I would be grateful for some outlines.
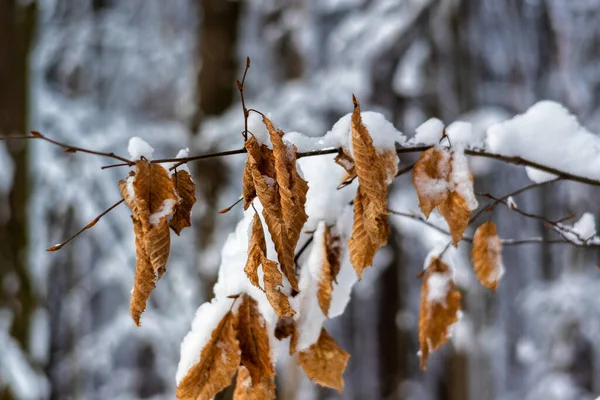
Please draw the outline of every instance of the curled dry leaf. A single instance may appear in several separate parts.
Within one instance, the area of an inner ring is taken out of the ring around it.
[[[351,119],[352,144],[353,148],[355,165],[360,187],[365,195],[374,206],[375,211],[381,214],[387,214],[387,184],[386,173],[382,161],[378,155],[372,139],[368,131],[362,122],[360,111],[360,106],[357,99],[353,96],[354,108]]]
[[[251,376],[253,382],[260,382],[262,377],[273,377],[275,373],[274,365],[271,359],[271,352],[268,334],[265,321],[259,310],[257,301],[248,295],[244,293],[238,311],[238,316],[237,335],[241,352],[241,364],[247,368]]]
[[[421,154],[413,169],[412,179],[419,201],[419,206],[424,215],[428,218],[430,214],[436,207],[444,202],[448,195],[448,191],[451,168],[451,159],[449,154],[443,150],[437,147],[433,147],[421,153]]]
[[[191,226],[191,210],[196,201],[195,192],[195,185],[188,171],[180,170],[171,176],[173,182],[174,188],[179,198],[173,217],[169,224],[172,230],[178,235],[185,228]]]
[[[291,306],[288,298],[285,294],[281,292],[279,288],[282,284],[282,275],[278,268],[276,262],[263,258],[262,263],[264,277],[265,293],[269,302],[277,315],[280,318],[294,315],[295,313]]]
[[[208,400],[213,398],[219,392],[232,383],[232,379],[240,363],[240,346],[236,334],[237,317],[229,310],[213,331],[211,337],[202,350],[200,356],[199,362],[192,367],[178,385],[176,395],[178,399]]]
[[[348,184],[357,177],[356,169],[355,166],[354,161],[351,156],[346,153],[342,148],[340,148],[335,158],[335,162],[343,168],[346,172],[339,185],[339,186],[343,186]]]
[[[463,197],[455,191],[451,191],[444,202],[438,206],[439,213],[444,217],[448,224],[451,234],[452,243],[454,247],[457,247],[459,241],[461,240],[469,222],[471,211]]]
[[[387,198],[388,186],[397,171],[397,156],[394,151],[386,151],[379,154],[373,144],[372,138],[362,122],[358,100],[353,96],[354,109],[351,119],[352,144],[354,155],[354,161],[359,184],[356,196],[354,200],[354,221],[352,235],[348,241],[351,262],[360,280],[364,270],[372,264],[375,253],[378,249],[386,244],[389,233],[389,225],[387,217]]]
[[[258,197],[263,207],[263,215],[275,247],[281,269],[294,290],[298,290],[298,281],[296,275],[294,263],[294,251],[300,236],[302,228],[308,217],[305,211],[306,196],[308,189],[308,184],[301,177],[296,168],[296,146],[284,144],[282,131],[276,129],[268,118],[263,117],[263,121],[269,132],[273,150],[264,145],[259,145],[254,136],[245,142],[245,147],[248,153],[248,157],[244,172],[243,183],[244,208],[248,208],[254,198]]]
[[[174,214],[174,207],[178,200],[174,190],[174,186],[166,169],[158,164],[152,164],[145,160],[137,160],[135,178],[133,182],[135,201],[139,219],[145,234],[145,242],[146,252],[150,257],[150,261],[155,272],[160,276],[165,270],[170,251],[169,218]]]
[[[463,166],[459,166],[461,173],[457,174],[452,171],[457,165],[461,165],[465,155],[455,149],[451,152],[438,147],[433,147],[422,153],[415,165],[413,172],[413,183],[419,199],[419,205],[424,215],[428,218],[432,210],[437,207],[439,212],[445,219],[450,229],[452,240],[452,244],[456,247],[461,239],[468,225],[472,209],[476,207],[476,203],[469,205],[463,195],[467,192],[472,192],[472,176],[469,171],[462,171]],[[463,172],[468,176],[469,184],[465,186],[465,181],[461,181],[461,176]],[[462,191],[458,188],[462,186]]]
[[[360,186],[354,201],[354,219],[352,235],[348,241],[350,253],[350,260],[359,278],[362,279],[362,275],[365,269],[372,265],[375,254],[378,248],[386,244],[389,227],[387,217],[383,216],[379,218],[367,215],[364,208],[369,206],[368,198],[362,194]],[[369,233],[368,229],[374,225],[376,231],[380,231],[382,235],[376,235],[375,240]]]
[[[342,394],[344,385],[343,374],[350,356],[348,353],[343,350],[333,338],[329,335],[327,331],[323,328],[317,342],[305,350],[298,352],[298,359],[300,364],[309,378],[320,385],[335,389]]]
[[[266,258],[266,242],[264,232],[260,218],[256,212],[253,219],[253,220],[247,260],[245,268],[245,272],[248,278],[253,285],[260,288],[259,282],[258,271],[263,259]]]
[[[251,377],[248,369],[242,365],[238,368],[238,372],[236,386],[233,397],[234,400],[271,400],[276,398],[276,390],[274,377],[264,376],[255,379]]]
[[[278,319],[275,329],[274,334],[278,340],[282,340],[292,335],[295,329],[295,320],[291,317],[283,317]]]
[[[455,287],[450,267],[438,258],[433,258],[423,275],[421,294],[419,325],[419,334],[421,369],[425,370],[428,357],[430,353],[436,350],[448,340],[449,331],[451,326],[458,321],[461,307],[460,302],[461,298],[460,293]]]
[[[340,237],[332,235],[331,227],[327,226],[324,231],[322,247],[324,247],[324,252],[325,256],[323,262],[322,269],[322,273],[317,295],[319,301],[319,305],[324,315],[328,317],[328,312],[330,307],[333,288],[333,282],[335,282],[341,266],[340,259],[341,248],[340,245]]]
[[[261,221],[259,215],[255,214],[252,225],[252,231],[249,245],[248,258],[245,268],[245,272],[252,284],[265,292],[268,300],[278,317],[291,316],[295,313],[291,307],[288,297],[280,291],[279,287],[282,286],[282,275],[277,267],[277,263],[266,258],[266,243]],[[262,265],[264,277],[264,288],[260,288],[258,273],[258,268]]]
[[[169,253],[170,239],[168,220],[173,211],[168,208],[175,204],[176,197],[174,193],[173,186],[167,172],[162,166],[151,164],[144,160],[139,160],[136,164],[136,172],[130,172],[129,177],[119,182],[120,193],[132,212],[136,249],[136,270],[130,306],[130,311],[136,325],[140,326],[140,317],[144,310],[151,291],[155,288],[155,281],[161,277],[164,272]]]
[[[496,227],[493,222],[488,221],[478,227],[475,233],[474,237],[472,253],[472,261],[474,265],[475,274],[482,285],[496,292],[497,286],[504,272],[504,268],[501,255],[502,244],[497,234]]]

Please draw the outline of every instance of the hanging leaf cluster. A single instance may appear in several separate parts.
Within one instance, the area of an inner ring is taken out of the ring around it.
[[[129,176],[119,182],[119,187],[122,197],[131,210],[135,237],[136,253],[136,263],[135,276],[130,305],[130,312],[135,322],[139,327],[141,315],[145,310],[147,301],[157,282],[165,272],[170,250],[170,228],[179,235],[183,228],[191,226],[191,210],[195,200],[195,186],[188,171],[181,170],[171,175],[162,165],[148,162],[145,158],[135,162],[135,172],[130,172]]]

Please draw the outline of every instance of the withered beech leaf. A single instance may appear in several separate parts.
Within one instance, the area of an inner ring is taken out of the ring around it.
[[[173,214],[177,199],[174,189],[173,181],[171,180],[167,171],[162,165],[150,163],[145,160],[137,160],[135,178],[133,182],[134,195],[140,221],[145,234],[145,247],[154,271],[158,274],[159,278],[165,270],[169,255],[170,247],[170,237],[168,221]]]
[[[288,298],[279,288],[282,284],[282,275],[278,268],[276,262],[269,260],[264,256],[262,260],[262,265],[264,276],[265,293],[269,302],[277,315],[280,318],[294,315],[295,313],[291,306]]]
[[[327,226],[326,225],[323,236],[323,244],[325,257],[323,261],[321,279],[319,282],[318,295],[319,305],[324,315],[328,316],[333,288],[333,282],[335,282],[340,268],[340,255],[341,251],[340,244],[340,237],[332,235],[331,227]]]
[[[369,201],[362,193],[360,186],[354,201],[354,219],[352,235],[348,241],[350,256],[350,260],[359,278],[362,279],[362,275],[365,269],[372,265],[375,254],[377,250],[380,246],[372,240],[365,226],[365,204]]]
[[[450,267],[438,258],[433,258],[423,275],[421,290],[419,325],[419,338],[421,363],[421,369],[425,371],[428,355],[447,342],[451,326],[458,321],[461,308],[461,294],[455,287]]]
[[[189,172],[183,170],[179,170],[171,176],[175,191],[179,197],[179,201],[176,206],[174,215],[169,224],[172,230],[178,235],[185,228],[191,226],[191,210],[196,201],[195,192],[195,185]]]
[[[293,332],[295,328],[295,320],[291,317],[283,317],[278,319],[275,329],[274,334],[278,340],[282,340],[290,336]]]
[[[241,353],[241,364],[247,368],[252,378],[252,382],[260,382],[262,377],[271,377],[275,375],[275,371],[273,363],[271,359],[271,353],[268,334],[265,321],[259,310],[257,301],[248,295],[244,293],[238,311],[238,321],[237,332]]]
[[[375,210],[381,214],[387,214],[387,191],[386,174],[382,161],[378,155],[372,139],[367,129],[362,122],[360,111],[360,106],[358,101],[353,95],[354,108],[351,119],[352,145],[354,156],[354,160],[359,182],[364,194],[374,206]]]
[[[479,226],[475,233],[473,242],[472,259],[475,273],[481,284],[495,292],[498,284],[504,272],[504,268],[501,254],[502,244],[497,233],[495,223],[488,221]]]
[[[272,400],[276,398],[276,390],[274,378],[273,376],[262,376],[256,379],[251,377],[248,369],[242,365],[238,369],[236,385],[233,397],[234,400]]]
[[[248,208],[256,196],[256,192],[253,180],[252,169],[256,168],[261,158],[260,148],[255,138],[252,136],[245,142],[244,146],[248,153],[248,158],[243,172],[242,185],[242,196],[244,200],[244,211]],[[252,157],[255,162],[250,162]]]
[[[438,212],[444,217],[448,224],[451,234],[452,243],[454,247],[457,247],[459,242],[462,238],[463,234],[467,227],[470,219],[471,212],[464,198],[457,191],[453,191],[449,193],[444,202],[438,205]]]
[[[343,350],[324,328],[322,328],[320,336],[317,342],[305,350],[298,352],[298,361],[309,378],[320,385],[335,389],[342,394],[344,385],[343,374],[350,356],[348,353]]]
[[[342,148],[340,148],[335,158],[335,162],[339,165],[345,170],[345,174],[340,183],[339,186],[345,185],[349,183],[357,177],[357,175],[354,161],[351,156],[346,153]]]
[[[211,337],[202,350],[200,356],[199,362],[192,367],[178,385],[176,393],[177,398],[181,400],[210,400],[220,391],[231,384],[236,371],[240,363],[240,348],[236,333],[237,317],[229,310],[213,331]]]
[[[147,301],[152,291],[155,287],[156,276],[151,264],[149,256],[146,251],[145,240],[145,233],[142,227],[137,206],[135,200],[132,183],[135,174],[131,171],[127,179],[119,181],[119,188],[123,198],[132,211],[131,216],[134,228],[136,252],[136,266],[135,275],[130,304],[130,312],[133,319],[137,326],[140,326],[140,321],[141,315],[145,310]]]
[[[266,242],[263,227],[259,215],[255,213],[252,224],[252,230],[249,244],[248,257],[245,268],[245,272],[248,278],[253,285],[260,289],[258,273],[258,269],[262,263],[262,259],[266,257]]]
[[[444,202],[448,196],[449,180],[451,169],[451,157],[449,153],[437,147],[433,147],[423,152],[422,152],[413,169],[412,180],[414,186],[419,200],[419,207],[427,219],[430,214],[436,207]]]

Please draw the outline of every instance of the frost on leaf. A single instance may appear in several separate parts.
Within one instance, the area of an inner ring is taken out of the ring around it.
[[[252,382],[260,382],[262,377],[273,377],[275,373],[274,365],[271,359],[271,352],[268,334],[265,321],[259,310],[257,301],[248,295],[244,293],[238,311],[238,321],[237,332],[241,354],[241,364],[247,368],[252,379]]]
[[[298,290],[298,284],[294,264],[294,253],[302,228],[308,217],[305,211],[306,196],[308,189],[308,184],[301,177],[297,170],[296,163],[296,150],[295,146],[284,143],[282,131],[275,129],[271,121],[263,116],[263,121],[269,132],[273,150],[268,149],[265,145],[259,145],[254,136],[245,142],[245,147],[248,153],[248,157],[244,172],[243,183],[243,196],[246,210],[256,196],[263,206],[263,215],[272,238],[281,268],[293,289]]]
[[[475,233],[472,252],[472,260],[474,267],[475,274],[482,285],[496,292],[497,286],[504,272],[504,267],[502,261],[501,252],[502,244],[497,234],[496,227],[493,222],[488,221],[478,227]]]
[[[256,380],[250,376],[249,370],[242,365],[238,369],[237,381],[233,397],[234,400],[271,400],[276,398],[276,389],[274,379],[274,377],[265,376],[261,377]]]
[[[419,201],[419,207],[427,219],[430,214],[436,207],[444,202],[448,195],[449,179],[451,170],[450,157],[448,153],[437,147],[432,147],[422,153],[414,166],[412,179]]]
[[[191,210],[196,201],[195,192],[195,185],[189,173],[183,169],[173,174],[172,177],[174,188],[179,198],[179,200],[175,208],[175,212],[170,223],[171,228],[178,236],[184,228],[191,226]]]
[[[282,284],[282,275],[277,266],[277,263],[266,258],[266,242],[264,232],[260,218],[256,213],[252,225],[252,231],[249,244],[248,257],[245,269],[245,273],[252,284],[264,291],[269,302],[278,316],[281,317],[295,315],[288,298],[279,288]],[[262,265],[264,280],[264,288],[261,288],[259,283],[258,268]]]
[[[318,341],[305,350],[298,352],[298,360],[308,377],[320,385],[336,389],[338,392],[343,393],[344,382],[343,379],[343,374],[350,356],[348,353],[343,350],[324,328],[322,328]]]
[[[200,356],[199,362],[192,367],[178,385],[176,395],[178,399],[210,400],[219,392],[232,383],[232,379],[240,363],[240,346],[236,334],[237,317],[229,310],[213,331],[211,337],[202,350]]]
[[[352,146],[354,155],[354,161],[359,184],[356,196],[354,200],[354,221],[352,235],[348,241],[350,252],[350,260],[360,279],[364,270],[371,265],[376,251],[387,243],[387,238],[389,234],[389,225],[387,217],[387,198],[388,186],[397,170],[397,156],[392,150],[379,154],[368,131],[362,122],[359,103],[354,97],[354,109],[351,119]]]
[[[324,231],[322,247],[324,247],[324,256],[321,279],[319,283],[318,295],[319,305],[324,315],[328,317],[328,312],[330,307],[334,282],[335,282],[341,266],[340,257],[341,249],[340,236],[334,236],[331,231],[331,227],[327,226]]]
[[[450,229],[452,240],[452,244],[456,247],[461,239],[468,224],[471,212],[477,205],[473,191],[472,176],[469,172],[462,147],[448,150],[437,147],[433,147],[422,153],[413,170],[413,183],[419,199],[419,205],[424,215],[428,218],[431,212],[437,207],[438,211],[445,219]]]
[[[438,258],[433,258],[424,272],[421,291],[419,326],[419,338],[421,363],[421,369],[425,370],[428,357],[430,353],[436,350],[447,341],[451,326],[458,321],[461,307],[461,296],[454,283],[451,268]]]
[[[166,169],[157,164],[152,164],[145,160],[137,160],[136,165],[136,171],[129,174],[128,178],[119,182],[120,193],[131,210],[134,228],[136,251],[136,270],[130,306],[130,312],[135,322],[139,327],[141,315],[145,309],[147,300],[151,292],[155,287],[156,280],[160,279],[166,268],[170,247],[169,218],[173,215],[177,197],[175,193],[173,184]]]

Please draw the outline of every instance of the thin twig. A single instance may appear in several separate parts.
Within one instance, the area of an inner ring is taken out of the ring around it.
[[[240,197],[237,201],[230,206],[219,211],[218,213],[220,214],[224,214],[228,212],[232,209],[238,204],[240,203],[245,199],[242,197]]]
[[[125,201],[122,199],[117,202],[103,212],[95,218],[83,228],[67,240],[63,242],[47,248],[47,251],[57,251],[63,248],[67,244],[73,240],[82,233],[87,230],[93,227],[103,216],[107,214],[119,205]]]
[[[241,99],[241,103],[243,111],[244,119],[244,129],[243,136],[245,141],[249,140],[248,139],[248,122],[249,112],[245,105],[244,90],[244,85],[248,70],[250,67],[250,59],[248,56],[246,59],[246,63],[243,75],[241,82],[237,80],[237,87],[239,91]]]
[[[526,166],[535,168],[553,174],[562,179],[598,186],[600,186],[600,180],[593,179],[563,171],[518,157],[511,157],[493,153],[489,153],[481,150],[464,149],[464,153],[470,156],[484,157],[499,160],[511,164]],[[184,163],[209,158],[247,153],[245,149],[239,149],[222,152],[207,154],[177,159],[177,158],[154,160],[153,163],[159,163],[178,162],[178,166]],[[330,148],[313,151],[297,153],[297,158],[333,154],[338,152],[338,148]],[[395,148],[397,154],[420,152],[427,150],[433,146],[399,147]],[[131,161],[127,163],[111,165],[103,167],[103,169],[121,166],[131,165]]]
[[[535,238],[517,239],[501,239],[502,244],[505,246],[509,246],[531,244],[568,244],[577,247],[600,247],[600,244],[583,242],[583,243],[574,242],[565,237],[562,239],[555,239],[549,240],[539,237],[533,237]],[[451,236],[450,232],[428,221],[421,216],[410,213],[403,212],[392,210],[388,210],[389,213],[394,215],[412,219],[421,223],[447,236]],[[469,243],[473,243],[473,237],[463,236],[462,241]],[[440,257],[447,251],[451,243],[450,241],[439,255]]]
[[[538,188],[542,186],[560,181],[563,178],[557,178],[552,180],[536,183],[531,184],[523,187],[508,194],[494,201],[491,205],[489,204],[483,207],[469,220],[469,224],[475,221],[483,212],[488,211],[492,211],[502,200],[506,200],[510,197],[514,197],[534,188]],[[489,197],[487,194],[479,194],[480,196]]]
[[[297,264],[298,260],[303,253],[308,247],[312,242],[314,239],[314,234],[311,234],[311,235],[309,238],[303,245],[299,250],[297,254],[295,255],[294,259],[294,263]]]
[[[75,146],[70,145],[49,138],[37,131],[31,131],[32,136],[4,136],[0,138],[0,139],[5,140],[16,140],[35,139],[39,139],[43,140],[60,147],[64,148],[66,152],[73,153],[79,152],[102,156],[112,158],[117,160],[122,161],[127,165],[133,165],[133,162],[112,152],[109,153],[105,152],[101,152]]]

